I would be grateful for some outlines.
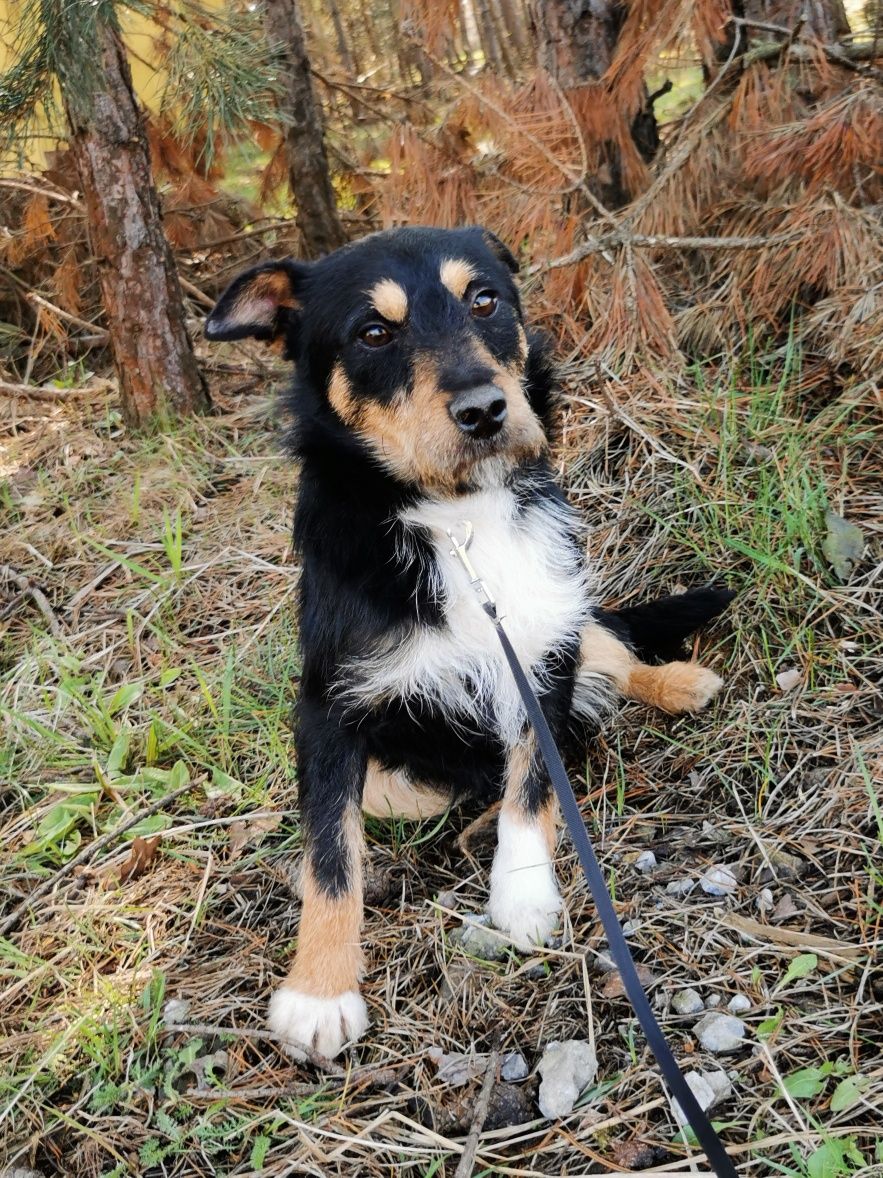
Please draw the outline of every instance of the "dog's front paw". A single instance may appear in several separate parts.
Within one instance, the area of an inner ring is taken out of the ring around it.
[[[541,899],[534,894],[528,902],[523,896],[516,898],[491,892],[488,907],[488,912],[495,927],[508,934],[518,947],[525,950],[547,943],[558,924],[564,902],[554,887]]]
[[[557,886],[551,860],[541,831],[536,827],[513,821],[507,814],[501,813],[498,825],[498,845],[491,873],[488,912],[495,926],[508,934],[521,949],[546,943],[557,924],[563,905]]]
[[[283,985],[273,995],[269,1007],[268,1022],[271,1030],[283,1038],[283,1048],[296,1059],[305,1059],[303,1047],[307,1047],[329,1058],[337,1056],[347,1042],[356,1042],[366,1032],[369,1022],[366,1004],[358,991],[353,990],[331,997],[320,997]]]

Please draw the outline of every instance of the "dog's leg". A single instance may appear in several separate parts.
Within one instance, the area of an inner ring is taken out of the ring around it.
[[[372,758],[368,764],[362,803],[363,812],[370,816],[385,819],[403,818],[407,820],[418,821],[443,814],[449,809],[452,803],[451,795],[437,792],[413,782],[403,771],[386,770]]]
[[[494,925],[509,934],[521,948],[544,943],[556,926],[562,907],[552,862],[555,847],[557,807],[548,780],[539,767],[533,735],[526,736],[523,744],[510,751],[507,760],[505,792],[498,820],[498,843],[492,867],[488,910]]]
[[[605,626],[597,622],[589,622],[583,630],[579,665],[574,692],[574,711],[593,720],[601,708],[606,684],[612,684],[620,694],[672,714],[697,711],[705,707],[722,687],[723,681],[713,671],[696,663],[676,661],[657,666],[642,663],[629,648]]]
[[[350,733],[329,721],[303,714],[299,733],[300,809],[305,851],[302,904],[296,955],[285,981],[270,1000],[269,1026],[284,1039],[289,1052],[298,1057],[297,1044],[304,1044],[331,1058],[337,1055],[347,1041],[356,1041],[368,1027],[367,1009],[358,988],[364,962],[361,940],[363,909],[363,835],[360,809],[366,759]]]

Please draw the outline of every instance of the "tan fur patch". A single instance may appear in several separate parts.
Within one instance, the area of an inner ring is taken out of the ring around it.
[[[408,299],[407,294],[403,287],[392,279],[386,278],[375,284],[371,289],[366,292],[373,306],[381,316],[391,323],[403,323],[407,317],[408,307]]]
[[[630,676],[634,667],[639,664],[633,653],[605,627],[595,622],[589,622],[582,631],[579,670],[607,676],[621,693],[628,694]]]
[[[279,306],[297,308],[298,304],[292,293],[289,276],[283,271],[268,271],[257,275],[246,287],[246,291],[258,298],[271,299]]]
[[[650,666],[638,663],[630,671],[625,692],[629,697],[672,714],[697,711],[706,706],[721,687],[723,683],[715,673],[697,663],[676,661],[659,666]]]
[[[368,764],[362,803],[363,812],[374,817],[387,819],[400,818],[418,820],[443,814],[451,804],[450,797],[413,783],[403,773],[384,770],[375,760],[371,759]]]
[[[302,907],[296,955],[284,985],[318,997],[331,997],[356,989],[364,970],[364,956],[361,940],[361,928],[363,916],[363,840],[361,815],[354,810],[346,815],[343,826],[343,838],[348,856],[351,886],[348,891],[337,897],[332,897],[320,887],[309,867],[304,873]]]
[[[470,283],[478,276],[470,263],[462,259],[447,258],[442,261],[440,268],[440,278],[442,283],[458,301],[462,299]]]
[[[511,819],[521,825],[538,828],[541,834],[550,856],[554,853],[557,835],[558,806],[553,793],[537,813],[530,813],[524,806],[524,787],[536,754],[536,741],[531,735],[520,745],[510,751],[507,761],[505,790],[502,805],[502,812],[508,814]]]

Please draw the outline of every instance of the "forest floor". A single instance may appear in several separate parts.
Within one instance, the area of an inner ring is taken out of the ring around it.
[[[285,970],[298,927],[290,880],[297,857],[296,774],[288,720],[299,672],[294,611],[298,569],[288,539],[295,472],[282,456],[271,396],[231,347],[212,414],[146,440],[127,435],[110,392],[77,393],[56,402],[4,401],[0,608],[3,708],[0,922],[16,914],[0,946],[0,1162],[50,1175],[454,1175],[481,1085],[481,1072],[459,1089],[441,1079],[429,1051],[487,1053],[495,1036],[525,1056],[531,1074],[494,1103],[480,1139],[474,1174],[707,1173],[696,1148],[684,1139],[618,979],[603,970],[604,940],[566,838],[557,850],[568,915],[559,946],[485,963],[450,941],[462,917],[484,910],[493,828],[467,828],[475,814],[453,815],[447,823],[369,825],[371,880],[365,927],[371,1031],[332,1074],[291,1062],[263,1032],[268,995]],[[771,377],[756,358],[701,369],[676,385],[599,387],[576,360],[564,365],[571,410],[559,452],[561,474],[587,519],[589,551],[603,571],[605,600],[621,603],[711,579],[726,580],[739,594],[729,613],[695,641],[695,652],[727,680],[718,702],[702,716],[671,719],[630,704],[572,769],[581,804],[664,1027],[684,1068],[727,1071],[733,1091],[712,1113],[743,1176],[883,1174],[883,814],[879,684],[883,655],[879,587],[879,474],[871,393],[807,394],[799,356],[785,352]],[[598,1080],[563,1121],[543,1121],[536,1106],[537,1060],[552,1039],[593,1038],[600,1062]],[[742,1047],[713,1057],[696,1040],[696,1015],[675,1014],[672,997],[693,986],[709,1009],[746,997]],[[857,567],[834,574],[824,551],[829,509],[861,527],[866,545]],[[738,882],[723,898],[673,887],[725,864]],[[644,874],[634,860],[652,849],[658,867]]]

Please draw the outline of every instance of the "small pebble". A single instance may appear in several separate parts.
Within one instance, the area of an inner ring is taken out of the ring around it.
[[[738,1050],[742,1046],[746,1030],[745,1025],[741,1020],[731,1015],[716,1011],[704,1015],[693,1028],[703,1048],[714,1053],[725,1053]]]
[[[595,1078],[598,1067],[597,1058],[589,1043],[582,1040],[568,1040],[561,1042],[555,1041],[548,1044],[538,1066],[542,1079],[539,1091],[539,1107],[543,1116],[551,1119],[568,1115],[572,1110],[579,1095]]]
[[[468,918],[459,929],[455,929],[450,935],[450,943],[464,949],[469,955],[487,961],[503,960],[507,953],[506,942],[489,928],[490,918],[484,915]]]
[[[676,992],[671,1000],[671,1008],[675,1013],[683,1015],[695,1014],[704,1009],[703,999],[696,989],[688,988]]]
[[[638,871],[642,873],[649,873],[657,867],[657,860],[654,852],[650,850],[642,851],[635,861],[635,866]]]
[[[763,888],[759,893],[755,901],[756,906],[761,913],[771,910],[774,904],[774,896],[772,891],[768,888]]]
[[[633,936],[641,928],[641,921],[637,920],[627,920],[622,926],[622,931],[624,936],[627,937]]]
[[[732,1083],[723,1071],[718,1070],[699,1073],[691,1069],[684,1077],[702,1110],[707,1111],[716,1105],[729,1098],[732,1093]],[[688,1119],[676,1100],[672,1100],[673,1113],[682,1125],[688,1125]]]
[[[511,1082],[524,1079],[530,1072],[526,1061],[520,1052],[510,1052],[503,1057],[500,1070],[500,1076],[503,1081]]]
[[[727,1007],[730,1012],[734,1014],[744,1013],[751,1009],[751,1001],[746,995],[738,994],[732,997],[729,1002]]]
[[[696,881],[688,877],[684,879],[671,881],[667,884],[665,890],[666,894],[678,897],[687,895],[693,890],[696,885]]]
[[[715,865],[706,869],[699,881],[702,889],[706,894],[713,896],[726,896],[732,894],[738,886],[738,881],[730,868],[722,865]]]
[[[721,995],[713,992],[708,998],[705,1005],[710,1008],[715,1008],[721,1005]]]
[[[473,1079],[484,1074],[488,1058],[486,1054],[445,1053],[440,1047],[430,1047],[427,1054],[438,1070],[438,1081],[450,1087],[462,1087]]]
[[[163,1012],[163,1021],[166,1026],[185,1023],[192,1003],[188,1000],[175,998],[171,998],[164,1003]]]
[[[437,903],[444,908],[452,910],[456,910],[457,906],[457,894],[453,891],[440,891],[437,897]]]
[[[801,672],[794,668],[790,668],[781,672],[776,675],[776,683],[782,692],[791,690],[801,684],[803,677]]]

